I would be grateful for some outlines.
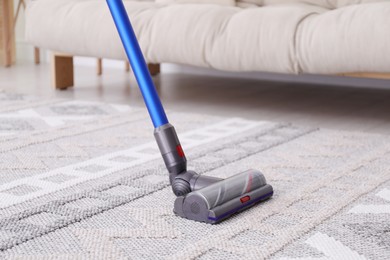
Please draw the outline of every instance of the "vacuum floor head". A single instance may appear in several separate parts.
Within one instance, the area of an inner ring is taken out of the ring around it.
[[[170,180],[174,194],[177,196],[174,206],[174,211],[177,215],[189,219],[209,223],[217,223],[224,219],[257,203],[269,199],[273,194],[273,189],[271,185],[268,185],[264,176],[261,172],[254,170],[249,170],[226,179],[222,179],[198,174],[193,171],[187,171],[187,161],[184,153],[174,128],[171,124],[167,124],[155,129],[154,133],[156,140],[165,163],[170,175]]]
[[[236,213],[248,208],[259,202],[269,199],[273,194],[273,190],[272,186],[267,184],[264,176],[261,172],[254,170],[250,170],[211,184],[201,189],[191,192],[184,196],[179,196],[176,200],[174,206],[174,212],[180,216],[189,219],[213,224],[221,221]]]

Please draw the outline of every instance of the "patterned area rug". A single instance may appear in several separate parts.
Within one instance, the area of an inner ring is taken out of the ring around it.
[[[169,186],[167,174],[153,139],[151,123],[144,109],[136,109],[129,106],[77,101],[51,100],[0,93],[0,259],[11,259],[264,259],[390,259],[390,136],[375,135],[298,127],[288,124],[257,122],[236,118],[229,119],[210,116],[169,112],[170,121],[175,125],[189,160],[189,168],[212,176],[227,177],[250,168],[261,169],[276,191],[272,199],[237,215],[218,225],[211,225],[189,221],[176,216],[172,213],[174,197]]]

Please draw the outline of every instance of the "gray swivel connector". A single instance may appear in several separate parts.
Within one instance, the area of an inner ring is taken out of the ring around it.
[[[171,182],[172,187],[173,191],[176,196],[183,196],[191,192],[192,191],[191,186],[191,182],[194,178],[194,177],[199,175],[193,171],[185,171],[175,177]]]
[[[166,166],[170,174],[170,181],[173,191],[176,196],[183,196],[195,190],[200,189],[220,180],[219,178],[211,177],[200,175],[193,171],[187,171],[187,161],[174,127],[169,123],[155,129],[154,135]]]
[[[171,124],[168,123],[155,129],[154,134],[157,143],[165,164],[170,176],[169,176],[173,191],[176,196],[182,196],[190,192],[191,192],[190,181],[192,177],[192,173],[186,174],[187,170],[187,161],[184,153],[174,128]]]
[[[166,166],[170,174],[175,175],[179,174],[186,171],[187,165],[187,161],[178,138],[175,130],[173,126],[169,123],[154,129],[154,135],[160,151]]]
[[[221,180],[221,179],[212,177],[202,176],[193,171],[187,171],[187,160],[182,148],[174,127],[170,124],[166,124],[154,130],[154,137],[155,137],[166,167],[167,167],[169,174],[169,179],[172,186],[173,193],[177,196],[183,196],[193,191],[204,187],[210,184]]]
[[[202,175],[199,174],[194,171],[189,170],[180,174],[175,177],[171,184],[172,184],[173,190],[176,196],[183,196],[193,191],[201,189],[208,186],[213,183],[218,182],[222,180],[221,178],[214,177]]]

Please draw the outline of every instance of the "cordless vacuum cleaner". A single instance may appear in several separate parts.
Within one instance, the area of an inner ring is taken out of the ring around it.
[[[176,133],[174,127],[169,123],[163,107],[155,89],[153,82],[136,37],[125,9],[122,0],[107,0],[108,5],[125,49],[127,55],[141,91],[149,113],[155,127],[154,135],[165,164],[168,170],[170,182],[174,193],[177,197],[174,204],[174,213],[187,219],[209,223],[217,223],[227,218],[233,214],[239,212],[252,206],[259,202],[269,199],[273,194],[273,190],[272,186],[267,184],[263,174],[255,170],[249,170],[226,179],[219,178],[200,175],[193,171],[187,170],[187,160]]]

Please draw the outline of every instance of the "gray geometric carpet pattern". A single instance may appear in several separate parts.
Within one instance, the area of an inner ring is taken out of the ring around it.
[[[167,173],[153,138],[153,128],[145,109],[127,106],[85,101],[52,100],[0,92],[0,259],[390,259],[390,136],[301,127],[285,123],[258,122],[237,118],[223,118],[208,115],[168,112],[170,121],[175,125],[188,159],[188,167],[202,174],[225,178],[250,168],[260,169],[276,190],[273,198],[217,225],[194,222],[175,216],[172,210],[175,198],[170,189]]]

